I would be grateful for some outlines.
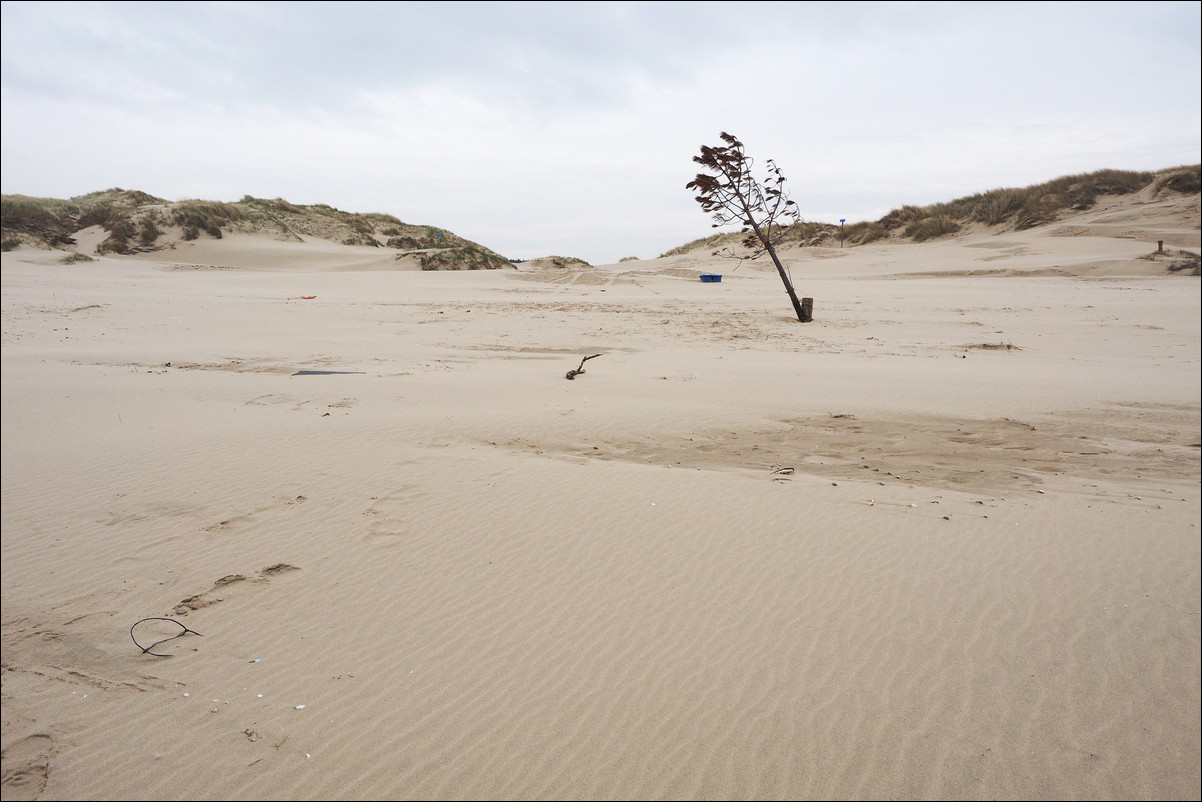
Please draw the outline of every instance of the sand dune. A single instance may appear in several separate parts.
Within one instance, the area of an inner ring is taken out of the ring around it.
[[[1199,281],[1147,258],[1157,246],[1198,249],[1198,209],[1116,202],[1046,229],[787,253],[798,292],[815,298],[815,321],[798,324],[770,266],[726,263],[703,253],[603,266],[458,273],[415,272],[378,249],[236,237],[155,254],[63,266],[54,252],[20,250],[3,254],[3,799],[855,799],[1199,798],[1201,327]],[[564,373],[599,352],[573,382]]]

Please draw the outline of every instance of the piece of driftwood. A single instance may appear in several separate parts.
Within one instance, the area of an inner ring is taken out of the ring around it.
[[[581,361],[580,365],[577,369],[569,370],[566,374],[565,378],[572,381],[576,376],[585,372],[584,367],[584,363],[589,360],[604,355],[599,353],[588,356],[585,356]]]

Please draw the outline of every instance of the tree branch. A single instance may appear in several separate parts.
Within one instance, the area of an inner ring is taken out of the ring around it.
[[[582,359],[578,368],[568,371],[565,376],[566,379],[573,380],[576,376],[585,372],[584,367],[584,363],[589,360],[604,355],[599,353],[588,356],[586,356]]]

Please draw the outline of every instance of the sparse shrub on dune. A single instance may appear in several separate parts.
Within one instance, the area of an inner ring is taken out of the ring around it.
[[[373,237],[375,230],[373,223],[362,215],[344,212],[324,204],[319,204],[308,208],[314,213],[326,217],[339,224],[350,232],[343,237],[344,244],[362,245],[366,244],[377,245]]]
[[[80,210],[76,205],[62,201],[16,195],[7,195],[0,199],[0,229],[4,229],[6,242],[19,242],[21,238],[13,236],[13,232],[20,232],[41,240],[51,247],[62,244],[74,244],[70,236],[79,227],[75,222]]]
[[[1081,193],[1073,199],[1075,203],[1082,204],[1087,208],[1093,205],[1099,195],[1123,195],[1137,192],[1152,183],[1156,177],[1156,172],[1138,171],[1126,171],[1111,169],[1104,169],[1087,174],[1070,177],[1071,181],[1070,187]]]
[[[1050,213],[1045,209],[1041,209],[1038,207],[1025,207],[1015,216],[1014,230],[1019,231],[1027,230],[1048,222],[1051,218]]]
[[[475,245],[466,245],[461,247],[449,248],[423,253],[419,262],[423,271],[449,270],[485,270],[507,268],[513,268],[509,261],[493,252]]]
[[[558,269],[580,269],[593,267],[587,261],[574,257],[569,257],[554,255],[540,257],[530,261],[535,265],[541,267],[548,267]]]
[[[144,206],[169,204],[169,201],[138,190],[127,190],[117,187],[76,197],[71,199],[73,203],[82,209],[91,208],[97,206],[107,206],[131,212]]]
[[[1140,257],[1145,260],[1164,264],[1166,272],[1191,276],[1197,276],[1202,275],[1202,257],[1198,254],[1191,251],[1179,249],[1166,249]]]
[[[781,245],[796,245],[806,247],[811,247],[831,244],[831,239],[838,240],[838,227],[833,225],[806,221],[799,221],[789,225],[781,226]]]
[[[102,203],[85,211],[78,217],[77,224],[79,228],[98,226],[104,229],[110,235],[95,248],[98,254],[110,253],[127,254],[132,251],[130,240],[138,236],[138,228],[132,219],[130,211]]]
[[[243,221],[247,216],[237,205],[220,202],[192,200],[186,200],[172,205],[169,212],[171,223],[185,230],[193,229],[197,231],[204,231],[217,240],[222,238],[222,226]]]
[[[250,195],[244,195],[237,205],[242,207],[245,212],[250,208],[258,208],[286,214],[304,214],[304,208],[290,203],[282,198],[270,199],[257,198]]]
[[[386,242],[387,247],[403,250],[437,249],[455,245],[464,244],[463,241],[453,241],[449,239],[444,243],[444,237],[437,236],[438,232],[430,231],[416,231],[389,237]]]
[[[958,232],[961,227],[959,223],[944,214],[917,220],[909,224],[905,230],[905,235],[915,242],[920,242]]]
[[[734,245],[742,240],[743,235],[732,233],[720,233],[689,242],[660,254],[660,258],[687,254],[692,251],[701,249],[712,250],[730,245]]]
[[[140,225],[139,236],[140,243],[144,246],[151,246],[162,234],[161,230],[157,227],[154,215],[143,218]]]
[[[813,247],[817,246],[838,247],[840,232],[840,225],[803,221],[796,224],[781,227],[781,246],[804,247]],[[713,235],[690,242],[660,254],[659,258],[682,255],[699,250],[711,251],[738,247],[746,237],[737,231]],[[845,226],[843,235],[846,242],[860,244],[887,237],[890,232],[878,223],[857,223]]]
[[[999,225],[1018,213],[1024,206],[1027,200],[1027,193],[1021,190],[1000,190],[980,196],[980,201],[972,211],[971,218],[990,226]]]
[[[273,202],[276,208],[284,212],[294,214],[304,214],[304,208],[290,203],[282,198],[276,198]]]
[[[861,222],[845,226],[844,236],[845,241],[854,245],[865,244],[887,238],[889,234],[889,230],[879,222]]]
[[[911,205],[906,205],[892,211],[877,221],[890,231],[900,228],[929,216],[930,212],[925,209]]]
[[[1184,167],[1166,171],[1162,171],[1158,189],[1163,190],[1169,190],[1184,194],[1192,194],[1202,192],[1202,168],[1196,165],[1191,167]]]
[[[359,216],[374,226],[391,226],[398,227],[406,225],[402,221],[392,215],[380,213],[364,213]]]
[[[952,224],[962,227],[974,222],[1023,230],[1055,221],[1063,213],[1090,209],[1101,196],[1130,194],[1140,191],[1159,180],[1163,187],[1172,181],[1174,190],[1198,192],[1199,166],[1156,172],[1125,171],[1109,169],[1060,177],[1048,182],[1023,188],[1002,188],[924,207],[907,205],[892,211],[877,221],[891,232],[902,228],[905,236],[917,241],[953,233]]]
[[[99,205],[85,211],[77,218],[77,225],[82,228],[98,225],[110,231],[119,224],[130,220],[130,214],[126,211],[119,210],[109,205]]]
[[[137,228],[129,218],[117,218],[111,220],[105,227],[109,233],[109,237],[97,246],[95,251],[99,254],[110,253],[127,254],[133,251],[129,240],[137,235]]]

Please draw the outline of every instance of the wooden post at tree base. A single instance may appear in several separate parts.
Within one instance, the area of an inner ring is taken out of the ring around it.
[[[803,297],[801,300],[802,322],[811,322],[813,319],[813,297]]]

